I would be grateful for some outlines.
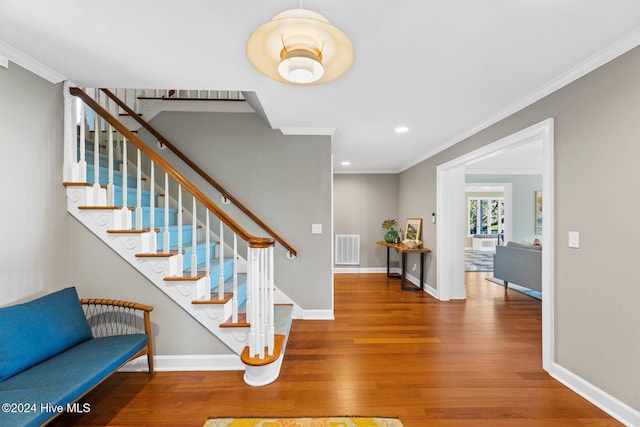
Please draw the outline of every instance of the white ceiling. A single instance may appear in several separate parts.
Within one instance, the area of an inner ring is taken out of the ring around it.
[[[273,82],[252,69],[245,55],[245,43],[251,31],[283,10],[300,7],[298,0],[112,0],[105,2],[78,0],[0,0],[0,53],[11,58],[19,51],[79,85],[92,87],[171,88],[256,91],[272,127],[290,132],[323,133],[335,129],[333,140],[334,165],[337,172],[399,172],[530,103],[640,43],[640,0],[304,0],[302,6],[320,13],[351,37],[357,55],[353,66],[342,78],[322,86],[296,87]],[[406,134],[394,134],[394,127],[402,124],[411,128]],[[351,160],[351,167],[340,166],[343,160]]]

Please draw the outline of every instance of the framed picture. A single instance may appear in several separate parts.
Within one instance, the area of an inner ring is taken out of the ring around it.
[[[414,240],[421,240],[421,236],[422,220],[421,218],[409,218],[406,220],[405,231],[405,239]]]
[[[542,235],[542,191],[538,189],[535,193],[535,235]]]

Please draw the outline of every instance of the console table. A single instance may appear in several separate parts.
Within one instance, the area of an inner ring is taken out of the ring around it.
[[[418,248],[410,248],[401,243],[391,243],[384,241],[378,241],[377,245],[385,246],[387,249],[387,277],[392,278],[401,278],[401,289],[409,291],[423,290],[424,282],[424,265],[426,254],[432,251],[428,248],[423,246]],[[405,285],[406,259],[407,253],[416,253],[420,254],[420,287],[406,286]],[[401,274],[394,274],[390,273],[390,249],[395,249],[401,256]]]

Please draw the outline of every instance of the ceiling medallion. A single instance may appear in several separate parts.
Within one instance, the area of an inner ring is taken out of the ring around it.
[[[250,36],[246,45],[246,52],[250,62],[259,72],[272,79],[284,83],[296,85],[314,85],[326,83],[336,79],[345,73],[352,65],[354,58],[354,49],[349,39],[342,31],[330,24],[328,20],[318,13],[305,9],[291,9],[278,14],[270,21],[257,28]]]

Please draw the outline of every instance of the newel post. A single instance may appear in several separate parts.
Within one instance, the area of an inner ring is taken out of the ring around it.
[[[247,277],[248,285],[247,308],[247,320],[250,324],[249,347],[250,357],[264,358],[267,354],[272,355],[274,351],[274,295],[275,291],[274,280],[274,261],[273,257],[275,242],[272,238],[252,238],[248,240],[249,245],[248,252],[248,272]]]
[[[63,110],[64,118],[63,126],[64,148],[63,159],[64,163],[63,174],[63,180],[67,182],[72,182],[79,181],[79,167],[77,159],[77,133],[76,129],[77,123],[77,114],[75,106],[75,101],[76,97],[70,94],[69,89],[70,85],[69,81],[65,81],[63,87],[63,92],[64,106]]]

